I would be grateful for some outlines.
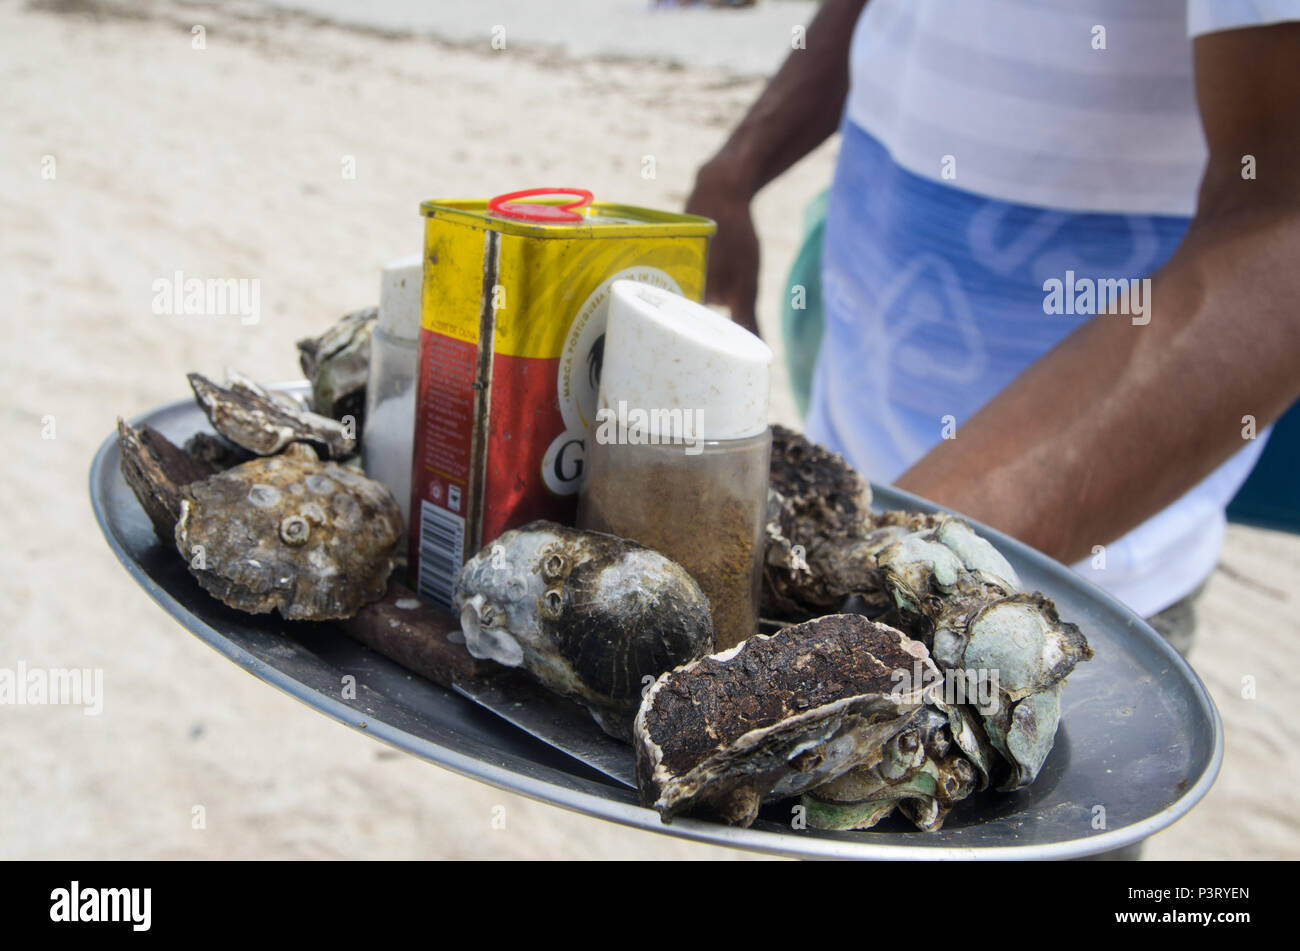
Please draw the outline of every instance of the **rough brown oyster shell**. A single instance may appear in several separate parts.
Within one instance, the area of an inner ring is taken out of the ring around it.
[[[838,455],[784,427],[774,425],[769,484],[769,510],[762,593],[763,617],[798,620],[841,610],[846,599],[857,594],[873,607],[884,608],[889,600],[875,557],[882,549],[908,533],[936,524],[937,516],[900,512],[872,513],[870,485]]]
[[[185,453],[210,468],[212,472],[224,470],[254,458],[254,454],[230,443],[220,437],[201,431],[193,434],[183,445]]]
[[[783,629],[774,635],[756,635],[735,648],[698,660],[660,676],[643,701],[634,725],[637,782],[643,803],[657,809],[666,822],[675,814],[699,807],[737,825],[750,826],[763,802],[794,796],[835,778],[874,757],[923,705],[938,674],[924,647],[897,630],[856,615],[832,615]]]
[[[198,403],[218,433],[234,444],[259,456],[269,456],[280,452],[293,443],[306,443],[315,447],[328,458],[339,459],[353,453],[357,447],[355,428],[296,406],[290,397],[268,391],[253,381],[236,373],[228,372],[229,386],[222,387],[197,372],[187,375]]]
[[[371,335],[377,321],[378,307],[369,307],[346,315],[319,336],[297,341],[301,369],[312,385],[311,407],[315,412],[337,420],[350,416],[356,421],[356,434],[359,439],[363,430],[371,346]]]
[[[158,538],[167,545],[174,541],[174,529],[180,510],[182,485],[209,477],[217,470],[212,464],[177,447],[155,429],[147,424],[135,429],[119,418],[117,422],[121,473],[149,517]]]
[[[256,614],[277,610],[287,619],[310,620],[350,617],[363,604],[383,596],[401,526],[398,506],[385,486],[336,464],[319,460],[309,447],[293,444],[282,455],[255,459],[182,488],[179,517],[175,525],[175,541],[191,572],[207,591],[231,607]]]

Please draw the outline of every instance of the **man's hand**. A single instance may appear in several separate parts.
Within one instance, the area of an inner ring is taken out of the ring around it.
[[[717,163],[703,166],[698,175],[694,189],[686,205],[685,212],[712,218],[719,227],[711,245],[708,265],[706,302],[728,306],[733,320],[755,334],[759,333],[755,311],[759,265],[759,245],[750,210],[750,193]]]
[[[755,309],[759,266],[759,245],[750,211],[751,198],[765,185],[825,141],[837,129],[849,88],[849,46],[854,26],[867,0],[824,0],[806,33],[806,48],[794,49],[715,157],[700,169],[685,211],[714,219],[719,226],[710,251],[706,296],[708,302],[729,306],[733,319],[757,334]]]
[[[1243,446],[1243,416],[1253,416],[1260,428],[1276,419],[1300,393],[1300,170],[1300,23],[1210,33],[1194,41],[1197,91],[1210,154],[1195,216],[1180,248],[1152,278],[1150,324],[1136,327],[1124,317],[1097,315],[1031,366],[960,428],[956,439],[941,443],[898,480],[898,485],[1002,529],[1062,561],[1073,562],[1127,532],[1177,499]],[[1254,158],[1256,177],[1242,175],[1246,155]]]

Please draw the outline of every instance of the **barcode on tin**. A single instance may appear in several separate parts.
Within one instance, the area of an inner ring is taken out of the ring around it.
[[[421,507],[420,548],[418,590],[420,597],[437,602],[450,609],[455,582],[462,564],[465,526],[465,520],[422,499]]]

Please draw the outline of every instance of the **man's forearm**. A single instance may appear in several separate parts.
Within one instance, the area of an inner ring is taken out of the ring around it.
[[[1198,101],[1210,155],[1193,222],[1177,252],[1152,279],[1148,325],[1135,326],[1124,316],[1098,315],[1038,361],[959,429],[956,440],[940,444],[899,480],[899,485],[1001,528],[1063,561],[1072,562],[1127,532],[1181,496],[1243,445],[1248,416],[1262,429],[1300,395],[1300,169],[1300,88],[1293,66],[1300,54],[1300,24],[1287,23],[1201,35],[1194,43]],[[1257,176],[1242,173],[1247,161],[1261,170]]]
[[[805,49],[794,49],[713,160],[700,171],[702,176],[715,175],[752,195],[826,140],[837,129],[849,87],[849,45],[854,26],[867,0],[826,0],[805,33]]]
[[[898,480],[899,486],[952,507],[999,528],[1063,561],[1074,562],[1123,534],[1175,500],[1243,446],[1243,417],[1253,417],[1261,429],[1300,395],[1300,240],[1300,208],[1238,212],[1193,225],[1182,247],[1151,281],[1149,325],[1139,326],[1123,315],[1098,315],[1029,368],[1006,389]]]

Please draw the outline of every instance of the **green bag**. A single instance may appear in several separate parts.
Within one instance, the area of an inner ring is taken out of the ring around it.
[[[829,189],[821,193],[807,205],[804,215],[804,236],[789,275],[782,313],[781,327],[790,382],[800,416],[806,416],[809,405],[812,378],[821,342],[824,322],[821,292],[821,256]]]

